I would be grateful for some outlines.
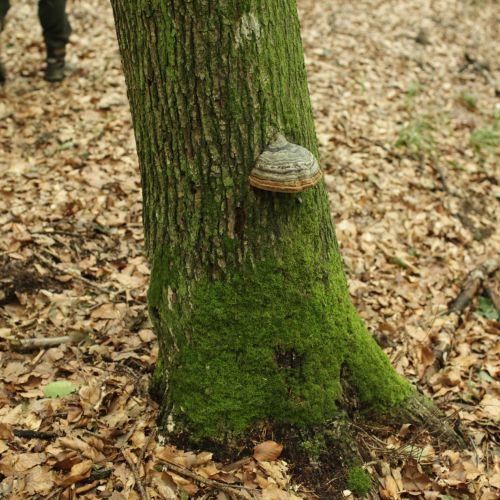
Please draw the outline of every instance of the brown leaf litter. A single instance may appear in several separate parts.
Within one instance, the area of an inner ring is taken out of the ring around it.
[[[208,451],[179,450],[161,441],[155,430],[156,405],[147,396],[148,379],[158,354],[155,339],[147,317],[145,293],[150,272],[142,253],[141,196],[135,147],[109,5],[95,0],[69,3],[75,34],[68,54],[77,67],[64,83],[52,86],[41,79],[43,47],[33,2],[22,0],[14,4],[2,40],[2,56],[11,78],[0,99],[0,497],[13,498],[202,498],[314,498],[314,494],[293,481],[288,470],[301,471],[279,459],[283,443],[258,443],[253,456],[244,456],[233,464],[220,464]],[[462,311],[449,310],[472,272],[498,256],[498,140],[500,124],[498,101],[498,18],[496,1],[427,0],[418,2],[364,0],[359,2],[299,0],[311,92],[325,176],[353,300],[374,335],[399,371],[416,383],[445,410],[451,420],[459,419],[467,430],[469,449],[461,452],[446,449],[425,433],[403,424],[398,434],[383,428],[359,428],[357,438],[367,452],[365,466],[376,480],[371,498],[462,498],[495,499],[500,495],[500,466],[498,456],[499,375],[498,338],[498,270],[481,278]],[[54,380],[70,380],[79,390],[61,399],[44,398],[43,388]],[[29,340],[61,337],[74,340],[56,345],[37,345],[18,353],[13,347]],[[322,498],[354,497],[332,480]]]

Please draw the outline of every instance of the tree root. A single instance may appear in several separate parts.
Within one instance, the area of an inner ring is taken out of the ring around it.
[[[450,423],[450,417],[448,417],[428,398],[415,390],[414,394],[409,397],[406,401],[387,414],[382,416],[381,421],[396,426],[405,423],[410,423],[426,430],[440,443],[456,448],[462,449],[466,447],[465,439],[464,435],[459,426],[458,421]]]

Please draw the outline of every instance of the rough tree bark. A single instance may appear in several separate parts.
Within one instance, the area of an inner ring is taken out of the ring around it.
[[[345,385],[360,407],[379,414],[406,415],[411,421],[434,413],[403,378],[397,374],[365,328],[351,304],[323,183],[300,194],[271,193],[250,188],[247,177],[257,158],[277,131],[318,155],[295,0],[112,0],[119,43],[132,113],[143,185],[146,249],[151,265],[151,281],[148,296],[150,313],[161,348],[154,381],[169,429],[193,443],[207,441],[230,444],[263,428],[279,431],[286,429],[321,428],[340,412]]]

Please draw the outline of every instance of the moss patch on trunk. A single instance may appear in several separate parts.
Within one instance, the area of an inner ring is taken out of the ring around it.
[[[352,306],[345,287],[345,279],[337,261],[321,262],[310,254],[293,249],[282,253],[282,259],[270,258],[243,267],[243,272],[234,272],[217,281],[201,280],[192,288],[173,285],[164,274],[153,270],[149,298],[156,326],[171,334],[160,339],[163,356],[170,360],[166,370],[162,365],[155,379],[168,376],[167,409],[179,430],[190,432],[192,440],[213,439],[227,441],[244,434],[247,429],[264,422],[271,422],[275,425],[305,427],[322,424],[337,412],[336,402],[342,397],[341,370],[344,365],[361,402],[367,406],[387,408],[403,400],[410,392],[410,386],[395,373],[385,356],[366,331]]]

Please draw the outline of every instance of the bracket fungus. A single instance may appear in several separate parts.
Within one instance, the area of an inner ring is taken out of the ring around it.
[[[256,163],[249,176],[249,184],[256,188],[269,191],[288,193],[300,192],[317,184],[322,177],[322,172],[314,155],[304,147],[288,142],[282,134],[277,134],[275,138],[259,156]]]

